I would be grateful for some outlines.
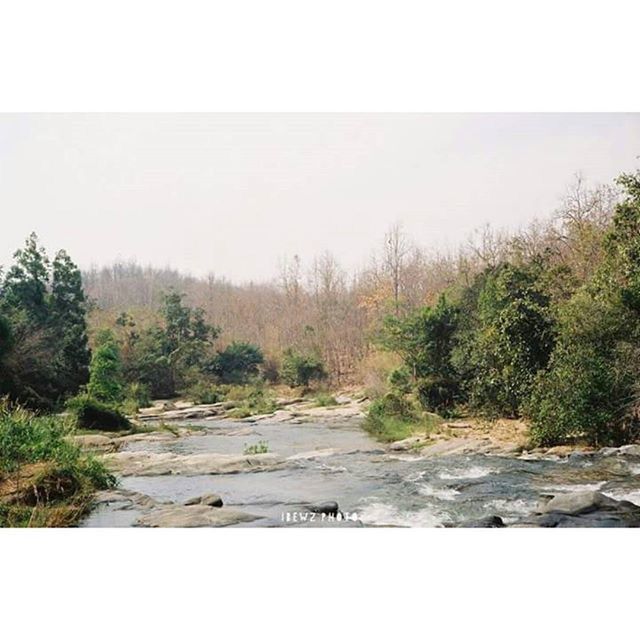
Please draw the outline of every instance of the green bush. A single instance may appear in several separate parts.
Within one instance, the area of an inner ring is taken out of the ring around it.
[[[214,404],[223,401],[225,397],[224,391],[218,386],[206,381],[199,381],[189,389],[187,395],[190,400],[199,404]]]
[[[112,332],[106,329],[100,333],[97,339],[97,344],[91,359],[89,381],[87,387],[87,394],[99,402],[117,403],[124,399],[124,382],[120,352],[118,345]]]
[[[459,395],[459,384],[455,379],[436,376],[434,375],[418,380],[415,386],[415,393],[422,407],[427,411],[439,413],[443,415],[449,415],[455,408]]]
[[[336,406],[338,403],[336,399],[332,394],[324,392],[320,392],[315,395],[314,400],[314,404],[318,407],[323,407]]]
[[[91,430],[117,431],[131,429],[131,423],[115,406],[101,402],[87,395],[80,395],[68,400],[66,404],[68,409],[74,417],[79,428]]]
[[[258,368],[264,361],[264,357],[262,352],[258,346],[244,342],[233,342],[223,350],[218,352],[209,366],[209,370],[217,376],[224,382],[229,383],[242,383],[257,375],[259,370]]]
[[[308,388],[312,381],[325,379],[327,376],[324,365],[318,355],[312,354],[305,354],[289,349],[284,352],[282,361],[281,378],[283,382],[293,388],[298,387]]]

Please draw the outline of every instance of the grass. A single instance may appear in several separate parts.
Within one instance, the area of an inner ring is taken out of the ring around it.
[[[98,460],[70,442],[69,437],[74,431],[71,422],[56,416],[39,416],[19,407],[11,407],[5,402],[0,402],[0,526],[68,526],[74,524],[87,509],[96,490],[115,486],[115,479]]]
[[[377,440],[386,443],[402,440],[414,435],[425,435],[435,430],[444,421],[439,415],[423,411],[413,399],[394,393],[388,393],[377,399],[371,405],[364,426],[365,430]]]
[[[337,406],[338,402],[334,396],[325,392],[321,392],[316,394],[314,398],[314,405],[317,407],[324,407]]]
[[[255,415],[269,414],[275,411],[277,407],[275,400],[272,394],[266,391],[261,386],[247,386],[243,387],[237,386],[232,388],[226,395],[227,399],[234,402],[235,406],[229,410],[228,416],[232,418],[240,419]]]
[[[245,445],[244,450],[244,455],[251,455],[269,453],[269,447],[268,442],[262,440],[257,443],[252,445]]]

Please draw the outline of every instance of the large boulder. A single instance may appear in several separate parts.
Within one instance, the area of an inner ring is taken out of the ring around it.
[[[517,526],[560,527],[640,527],[640,506],[625,500],[618,501],[599,492],[593,491],[556,495],[538,508],[537,513],[517,523]]]
[[[135,522],[135,526],[146,527],[179,528],[206,527],[221,527],[250,522],[261,517],[226,508],[214,508],[201,504],[189,506],[179,505],[164,506],[142,516]]]

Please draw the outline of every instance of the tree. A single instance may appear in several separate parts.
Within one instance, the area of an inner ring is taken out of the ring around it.
[[[59,252],[52,266],[34,233],[27,238],[24,248],[15,252],[15,264],[10,267],[0,286],[0,313],[10,327],[11,349],[5,358],[2,387],[13,399],[38,408],[52,408],[66,396],[76,393],[80,385],[87,381],[89,353],[87,347],[85,317],[86,310],[79,271],[65,252]]]
[[[25,311],[30,322],[41,324],[45,322],[48,310],[47,301],[47,291],[49,279],[49,261],[44,248],[39,245],[37,235],[33,232],[26,240],[24,248],[17,250],[14,254],[15,263],[7,272],[2,285],[2,294],[3,306],[15,309],[19,308]]]
[[[213,342],[220,332],[217,327],[206,322],[203,309],[190,307],[183,304],[183,295],[173,291],[163,295],[161,311],[162,322],[139,332],[132,318],[126,314],[121,314],[115,322],[120,332],[123,351],[125,355],[123,364],[126,380],[130,382],[139,382],[147,386],[152,398],[163,398],[175,396],[177,391],[190,385],[195,377],[207,373],[213,357]]]
[[[625,197],[616,207],[614,217],[603,243],[604,258],[592,278],[563,306],[559,315],[558,343],[548,368],[538,376],[528,409],[532,422],[532,435],[537,442],[548,445],[582,438],[593,444],[621,444],[632,440],[638,435],[640,419],[640,400],[637,384],[640,372],[640,174],[620,176],[618,182],[625,191]]]
[[[56,254],[52,267],[52,278],[50,304],[50,320],[58,345],[58,379],[63,394],[74,393],[82,385],[87,383],[91,356],[88,346],[86,318],[86,303],[80,271],[65,251],[61,250]]]
[[[120,403],[123,399],[124,382],[119,347],[112,332],[108,330],[103,330],[98,337],[91,361],[89,382],[87,386],[87,393],[92,398],[105,403]]]
[[[241,383],[246,382],[249,377],[257,375],[258,371],[258,366],[264,362],[264,356],[260,348],[255,345],[244,342],[233,342],[222,351],[218,351],[210,366],[210,370],[224,382]]]
[[[528,399],[537,371],[547,366],[554,342],[554,328],[550,298],[541,285],[541,276],[546,266],[544,260],[538,259],[529,265],[517,266],[506,263],[486,271],[477,280],[464,301],[462,313],[467,319],[461,330],[453,361],[465,387],[471,406],[485,413],[513,417],[520,415],[523,404]]]
[[[422,405],[430,411],[446,410],[452,407],[458,396],[459,389],[451,359],[455,341],[455,335],[458,325],[458,309],[447,301],[446,297],[442,295],[435,306],[422,308],[404,318],[389,316],[384,320],[381,341],[384,347],[399,354],[411,373],[417,393]],[[395,377],[399,380],[403,377],[396,373]]]
[[[400,309],[400,296],[402,284],[403,270],[405,259],[409,249],[407,240],[404,234],[400,223],[396,223],[390,228],[385,237],[384,246],[384,263],[390,278],[393,298],[394,312],[398,316]]]

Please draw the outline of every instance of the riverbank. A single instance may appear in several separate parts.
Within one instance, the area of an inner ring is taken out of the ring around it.
[[[115,479],[106,469],[103,463],[72,441],[73,427],[60,416],[40,416],[23,409],[0,403],[0,527],[50,527],[73,526],[89,510],[95,491],[115,486]]]

